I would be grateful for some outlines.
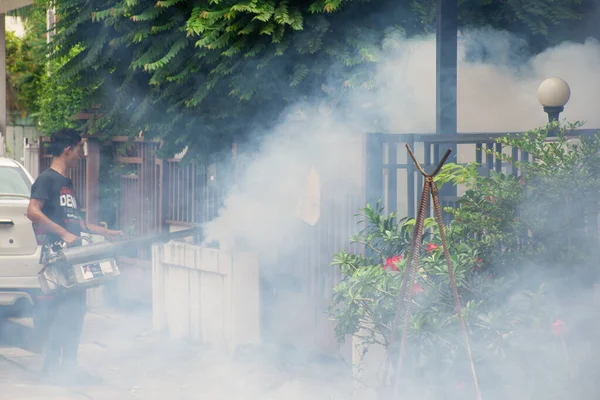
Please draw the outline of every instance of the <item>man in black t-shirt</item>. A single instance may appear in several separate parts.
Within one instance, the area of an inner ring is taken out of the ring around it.
[[[64,129],[52,134],[49,151],[54,157],[50,168],[41,173],[32,186],[27,216],[33,223],[39,244],[45,245],[61,241],[70,246],[78,245],[81,233],[86,232],[109,237],[123,236],[120,231],[114,231],[92,224],[86,224],[81,217],[71,180],[66,177],[67,169],[75,166],[83,156],[83,144],[79,133],[72,129]],[[44,374],[56,380],[78,383],[90,383],[94,377],[77,370],[77,354],[86,308],[86,290],[80,290],[58,295],[54,298],[50,309],[52,320],[49,333],[43,369]]]

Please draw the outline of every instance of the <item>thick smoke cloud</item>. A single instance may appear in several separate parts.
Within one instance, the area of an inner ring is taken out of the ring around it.
[[[340,103],[297,104],[286,113],[278,127],[265,135],[259,152],[241,159],[238,180],[232,188],[218,217],[206,225],[207,241],[216,242],[226,251],[251,251],[258,254],[263,280],[289,294],[297,289],[289,286],[289,276],[322,274],[336,252],[347,246],[352,228],[337,232],[328,226],[354,214],[364,201],[365,169],[364,133],[370,131],[393,133],[433,133],[435,129],[435,52],[435,37],[431,35],[399,40],[391,46],[376,68],[377,89],[367,93],[363,91]],[[586,128],[600,127],[600,115],[595,111],[600,99],[600,43],[592,39],[579,43],[563,43],[532,57],[526,55],[527,44],[509,33],[485,29],[462,33],[459,40],[458,99],[458,132],[496,132],[503,133],[529,130],[546,124],[547,118],[537,100],[537,87],[546,78],[559,75],[571,85],[571,99],[561,117],[570,121],[586,121]],[[312,326],[304,322],[315,318],[312,302],[284,294],[264,302],[261,312],[268,313],[267,303],[281,311],[270,316],[275,322],[263,336],[268,343],[267,333],[302,347],[303,339],[313,340]],[[517,387],[528,384],[519,370],[524,366],[519,362],[509,362],[502,365],[484,367],[479,373],[487,389],[495,390],[490,380],[502,377]],[[412,377],[411,388],[418,391],[412,398],[437,398],[426,394],[430,381]],[[582,308],[572,307],[560,315],[569,315],[572,322],[585,319],[586,311]],[[331,298],[331,287],[306,291],[315,298]],[[549,352],[524,337],[519,344],[529,351]],[[296,261],[310,245],[317,250],[318,258]],[[329,234],[316,239],[307,233],[316,220],[318,230]],[[444,382],[458,399],[472,394],[465,391],[454,391],[455,382]],[[468,381],[468,371],[457,371],[456,381]],[[487,398],[506,398],[500,393],[487,392]],[[547,382],[557,388],[564,383],[549,378]],[[335,284],[335,277],[322,280],[325,286]],[[589,389],[581,387],[582,398],[589,398]],[[402,218],[403,201],[399,192],[399,213]],[[400,150],[399,156],[406,161],[406,154]],[[522,278],[534,282],[536,276]],[[361,391],[359,396],[375,393]],[[379,368],[379,360],[372,367]]]
[[[391,133],[431,133],[435,131],[435,35],[396,40],[376,69],[377,90],[349,98],[347,109],[330,111],[327,104],[299,104],[291,108],[279,126],[265,137],[260,151],[250,159],[246,159],[237,184],[231,191],[219,216],[205,227],[209,241],[219,242],[222,248],[230,249],[242,246],[266,257],[276,249],[280,252],[299,246],[301,239],[293,234],[302,224],[298,212],[302,202],[307,203],[307,178],[312,167],[319,173],[320,188],[335,186],[336,190],[356,195],[362,190],[364,154],[362,136],[365,131],[381,131]],[[564,43],[530,58],[524,58],[526,44],[509,33],[484,29],[461,33],[459,40],[458,92],[458,132],[510,132],[527,130],[546,124],[547,118],[537,100],[537,87],[545,78],[559,75],[571,86],[571,99],[561,117],[573,121],[586,121],[586,128],[600,127],[600,115],[596,110],[600,100],[600,43],[592,38],[580,43]]]

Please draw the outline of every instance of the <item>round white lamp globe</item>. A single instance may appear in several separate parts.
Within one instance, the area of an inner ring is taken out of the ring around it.
[[[570,98],[570,88],[566,81],[558,77],[552,77],[543,81],[538,88],[537,95],[538,93],[538,100],[542,106],[550,108],[561,108],[566,105]]]

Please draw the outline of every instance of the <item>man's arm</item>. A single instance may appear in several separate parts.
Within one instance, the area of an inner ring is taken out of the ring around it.
[[[27,211],[27,216],[34,224],[58,235],[68,244],[70,244],[76,241],[77,237],[69,232],[65,229],[48,218],[42,211],[44,200],[32,198],[29,203]]]
[[[110,238],[124,236],[123,232],[119,231],[111,230],[101,226],[93,224],[86,224],[88,233],[99,235]]]
[[[81,220],[81,227],[83,232],[89,233],[106,237],[107,238],[116,238],[124,236],[123,232],[114,230],[111,230],[95,224],[87,224],[85,221]]]

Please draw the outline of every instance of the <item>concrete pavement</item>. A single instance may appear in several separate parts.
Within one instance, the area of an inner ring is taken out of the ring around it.
[[[121,399],[136,398],[130,396],[120,388],[111,387],[109,380],[102,385],[95,387],[62,387],[41,384],[39,380],[39,373],[42,363],[42,355],[32,347],[31,339],[32,328],[30,319],[13,319],[0,325],[0,399],[14,400],[51,399]],[[149,313],[139,313],[131,315],[123,315],[112,312],[106,313],[89,312],[86,319],[80,353],[80,362],[85,369],[98,376],[106,376],[106,363],[114,362],[117,355],[126,356],[121,350],[125,347],[132,348],[136,335],[148,328]],[[109,346],[102,341],[109,341]],[[126,360],[120,359],[121,364]]]
[[[80,365],[87,371],[103,378],[104,384],[96,386],[67,388],[43,385],[38,382],[37,373],[41,366],[42,356],[33,349],[29,348],[27,339],[30,329],[28,320],[11,322],[0,330],[0,372],[0,400],[32,400],[36,399],[77,400],[83,399],[102,400],[193,400],[197,399],[224,400],[297,400],[309,398],[313,400],[348,399],[352,398],[346,369],[333,364],[297,362],[269,356],[265,350],[252,349],[234,359],[223,355],[207,347],[188,343],[169,341],[152,333],[150,329],[151,319],[148,311],[138,311],[125,313],[105,312],[88,312],[80,353]]]

